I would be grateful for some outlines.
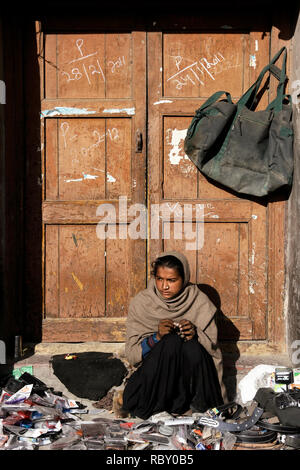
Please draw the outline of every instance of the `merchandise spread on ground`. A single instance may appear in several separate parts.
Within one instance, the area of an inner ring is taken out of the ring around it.
[[[298,448],[300,439],[294,438],[300,435],[300,428],[273,431],[263,425],[266,421],[262,415],[263,411],[255,404],[244,406],[234,402],[226,407],[212,408],[203,413],[192,413],[188,416],[175,416],[166,412],[158,413],[145,421],[134,418],[119,419],[102,417],[103,409],[90,410],[80,402],[66,397],[60,392],[50,388],[30,373],[24,372],[20,377],[10,376],[0,390],[0,450],[170,450],[174,451],[207,450],[233,450],[242,448],[262,446],[270,448]]]

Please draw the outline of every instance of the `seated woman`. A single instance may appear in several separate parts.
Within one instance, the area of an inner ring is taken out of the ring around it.
[[[217,330],[214,317],[217,308],[196,285],[190,283],[190,269],[186,256],[177,252],[165,252],[152,265],[154,278],[150,280],[149,286],[134,297],[130,304],[127,322],[127,332],[125,350],[126,356],[130,363],[137,368],[128,380],[123,393],[123,410],[142,419],[148,419],[151,415],[163,411],[175,414],[182,414],[190,409],[201,412],[224,403],[225,394],[222,383],[222,359],[221,352],[217,345]]]

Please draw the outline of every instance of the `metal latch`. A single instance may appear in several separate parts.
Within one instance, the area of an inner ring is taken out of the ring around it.
[[[141,131],[137,130],[136,133],[136,152],[142,152],[143,148],[143,136]]]

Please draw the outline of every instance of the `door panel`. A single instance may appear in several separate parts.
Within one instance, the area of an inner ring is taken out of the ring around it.
[[[47,318],[52,317],[68,318],[73,317],[95,317],[104,316],[105,308],[105,267],[103,260],[105,245],[103,240],[98,240],[95,236],[95,229],[93,225],[88,226],[80,225],[47,225],[45,242],[47,255],[45,264],[46,270],[46,308]],[[57,295],[53,296],[56,291]]]
[[[131,145],[132,123],[130,118],[117,119],[93,118],[73,118],[45,119],[45,126],[46,143],[45,158],[47,163],[46,174],[46,200],[53,199],[66,201],[81,200],[88,200],[115,199],[122,195],[130,197],[131,181]],[[119,159],[122,154],[122,167]]]
[[[262,60],[269,56],[269,39],[243,33],[237,34],[192,33],[148,33],[149,87],[149,118],[151,122],[149,136],[149,186],[150,204],[167,204],[170,210],[160,216],[160,240],[150,240],[150,256],[152,260],[161,250],[178,249],[186,254],[191,264],[192,281],[202,285],[224,314],[224,320],[220,327],[220,338],[232,340],[232,324],[239,330],[239,340],[267,340],[267,284],[268,270],[267,257],[268,235],[268,205],[243,197],[239,197],[233,192],[212,183],[199,172],[184,152],[184,139],[195,110],[214,92],[220,90],[229,91],[233,99],[237,99],[248,88],[258,72],[249,59],[252,52],[259,51],[258,58]],[[185,233],[174,232],[179,215],[183,214],[188,204],[192,209],[190,219],[185,222],[193,224],[193,232],[202,238],[201,245],[192,247]],[[196,219],[196,205],[202,208],[201,218]],[[173,225],[170,237],[167,231]]]
[[[144,32],[116,33],[43,34],[45,55],[41,64],[41,72],[44,76],[42,94],[42,126],[44,189],[43,212],[44,236],[44,308],[43,341],[80,341],[89,339],[109,341],[119,340],[123,333],[129,299],[146,286],[146,241],[142,239],[132,241],[129,237],[117,238],[129,226],[130,218],[120,212],[119,197],[126,198],[127,204],[145,204],[145,148],[136,148],[136,132],[145,137],[146,95],[146,38]]]
[[[132,76],[133,70],[131,66],[132,58],[132,37],[131,33],[113,34],[84,34],[78,35],[66,34],[46,35],[45,48],[46,61],[45,68],[45,88],[46,98],[128,98],[132,97]]]
[[[208,96],[216,91],[216,84],[222,84],[221,89],[230,90],[234,96],[238,96],[242,93],[244,77],[248,72],[248,62],[245,66],[245,56],[247,52],[247,35],[241,34],[212,34],[202,33],[184,34],[165,33],[163,36],[163,84],[164,96],[173,97],[203,97]]]

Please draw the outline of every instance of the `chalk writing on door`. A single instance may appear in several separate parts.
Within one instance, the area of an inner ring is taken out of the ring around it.
[[[105,137],[109,137],[113,141],[117,141],[119,138],[119,132],[117,128],[113,127],[112,129],[108,128],[104,133],[98,131],[100,130],[94,129],[91,133],[91,137],[92,143],[87,147],[82,147],[79,152],[86,156],[88,151],[99,146],[99,144],[105,141]],[[68,148],[68,143],[78,139],[78,133],[74,132],[72,136],[70,133],[70,125],[67,121],[63,121],[60,126],[62,136],[64,144],[64,148]]]
[[[66,77],[67,82],[83,80],[87,80],[88,84],[92,86],[92,81],[95,77],[104,83],[106,79],[105,73],[101,64],[101,59],[98,54],[98,51],[86,52],[84,45],[84,39],[78,38],[75,43],[79,55],[67,63],[72,67],[70,71],[62,71],[62,75]],[[126,61],[125,56],[120,56],[118,57],[107,60],[107,70],[112,73],[114,73],[119,69],[126,65]]]
[[[187,59],[180,55],[172,55],[173,63],[176,69],[176,72],[167,78],[167,82],[170,82],[175,85],[176,89],[180,90],[185,86],[189,84],[196,85],[200,85],[204,86],[206,79],[215,81],[215,75],[226,69],[237,67],[240,65],[238,59],[233,63],[229,62],[220,52],[216,52],[209,61],[206,57],[193,60]]]

